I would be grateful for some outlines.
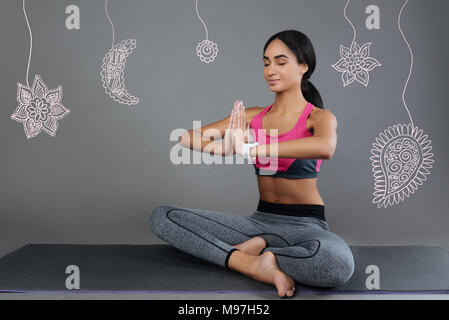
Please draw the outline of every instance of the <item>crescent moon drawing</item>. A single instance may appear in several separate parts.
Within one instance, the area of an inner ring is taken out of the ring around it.
[[[139,99],[127,92],[124,83],[124,72],[126,61],[126,59],[136,47],[136,39],[128,39],[114,45],[105,56],[103,60],[102,70],[100,74],[106,93],[115,101],[123,104],[134,105],[138,103]]]

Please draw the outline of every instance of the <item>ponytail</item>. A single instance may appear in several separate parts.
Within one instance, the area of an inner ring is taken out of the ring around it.
[[[316,107],[323,109],[324,109],[323,102],[319,92],[316,88],[309,80],[310,79],[303,78],[301,84],[301,90],[303,95],[305,99],[311,103]]]

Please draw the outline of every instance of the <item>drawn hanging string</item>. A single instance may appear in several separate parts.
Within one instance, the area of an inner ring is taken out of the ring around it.
[[[45,83],[38,74],[36,74],[31,88],[29,84],[29,71],[32,53],[32,32],[25,7],[25,0],[22,0],[22,7],[30,37],[30,47],[26,75],[26,86],[19,82],[17,84],[17,89],[16,98],[18,102],[18,106],[10,118],[23,124],[24,131],[27,139],[37,136],[42,130],[54,137],[58,128],[58,121],[71,112],[67,107],[62,104],[63,89],[60,85],[55,89],[49,89]]]
[[[208,31],[207,27],[205,23],[199,14],[198,7],[198,0],[196,0],[196,12],[199,19],[200,19],[204,26],[206,33],[206,39],[198,43],[197,48],[196,46],[197,56],[201,58],[199,59],[203,62],[208,63],[213,62],[218,54],[218,49],[217,44],[213,42],[208,39]]]
[[[105,3],[105,12],[108,19],[111,25],[112,33],[112,40],[111,49],[114,45],[115,41],[115,31],[114,26],[112,22],[108,13],[107,6],[108,0],[106,0]]]
[[[402,95],[402,99],[410,119],[410,124],[399,124],[387,129],[377,137],[375,142],[371,151],[372,169],[375,181],[374,188],[375,188],[373,201],[378,207],[396,204],[408,197],[418,189],[418,186],[423,184],[427,179],[426,175],[430,174],[428,169],[432,168],[431,163],[434,163],[431,143],[427,135],[423,135],[423,131],[417,127],[415,127],[405,100],[405,93],[412,73],[414,61],[413,52],[402,30],[400,21],[403,10],[408,2],[408,0],[406,0],[401,8],[398,19],[398,27],[409,49],[411,57],[411,61],[409,74],[405,83]]]
[[[356,30],[353,24],[349,19],[347,16],[347,15],[346,11],[350,1],[352,0],[348,0],[345,6],[344,11],[344,16],[348,22],[351,26],[353,30],[353,40],[352,40],[350,48],[352,48],[355,42],[356,36]]]
[[[414,123],[409,110],[406,103],[405,99],[405,95],[408,85],[409,80],[410,80],[413,68],[414,62],[414,57],[413,52],[409,43],[406,37],[405,36],[403,31],[401,27],[401,19],[402,13],[404,8],[408,2],[408,0],[406,0],[401,9],[398,18],[398,28],[409,50],[411,57],[411,62],[410,67],[409,74],[403,89],[402,98],[404,106],[406,109],[409,116],[412,127],[414,127]]]
[[[30,39],[30,47],[28,61],[26,75],[27,86],[29,87],[29,70],[31,58],[32,52],[32,46],[33,42],[32,33],[28,18],[26,12],[25,5],[25,1],[23,0],[23,10],[25,17],[27,25],[29,31]]]
[[[139,102],[139,98],[132,95],[126,90],[124,78],[124,71],[127,59],[126,59],[136,47],[136,39],[130,39],[124,40],[119,43],[115,44],[115,29],[108,13],[108,0],[105,0],[105,13],[111,25],[112,31],[112,42],[110,50],[108,51],[103,59],[102,69],[100,73],[102,82],[106,93],[115,101],[123,104],[134,105]]]
[[[336,70],[342,73],[341,76],[344,88],[356,80],[360,83],[367,87],[369,83],[369,72],[373,70],[376,67],[381,65],[376,59],[370,56],[370,47],[373,42],[369,42],[360,47],[355,40],[357,34],[354,26],[347,16],[346,11],[351,0],[348,0],[344,8],[344,16],[351,26],[353,30],[353,39],[349,48],[342,45],[340,45],[340,60],[331,66]]]

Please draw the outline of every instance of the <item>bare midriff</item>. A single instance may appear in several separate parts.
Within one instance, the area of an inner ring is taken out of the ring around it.
[[[291,179],[279,177],[274,177],[261,175],[257,177],[260,199],[269,202],[283,204],[316,204],[325,205],[318,191],[317,184],[317,178],[311,178]],[[269,127],[265,127],[268,133],[270,128],[279,128],[279,124],[282,124],[281,132],[287,132],[285,125],[285,119],[276,119],[272,124],[268,113],[264,118]],[[320,111],[318,108],[314,107],[306,122],[307,129],[313,134],[313,114]],[[251,115],[254,116],[265,108],[259,108],[258,112]],[[290,123],[287,127],[291,129],[292,125]],[[290,117],[293,119],[297,119],[299,117]],[[251,121],[252,117],[248,120]]]
[[[283,204],[316,204],[325,205],[318,191],[316,183],[317,178],[289,179],[288,178],[264,176],[257,176],[260,199],[269,202]]]

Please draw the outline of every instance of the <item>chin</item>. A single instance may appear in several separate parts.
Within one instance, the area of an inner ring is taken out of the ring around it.
[[[273,91],[271,92],[276,93],[282,92],[285,90],[278,88],[273,88],[269,87],[270,91]]]

